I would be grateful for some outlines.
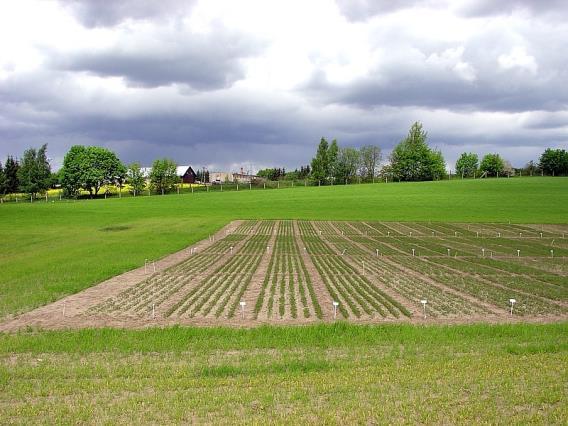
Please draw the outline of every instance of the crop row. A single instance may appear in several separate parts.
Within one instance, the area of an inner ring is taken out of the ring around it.
[[[340,302],[339,309],[342,316],[349,317],[349,311],[358,318],[365,314],[371,316],[378,314],[382,317],[390,316],[397,318],[401,315],[410,316],[410,312],[403,306],[360,274],[339,255],[337,255],[324,241],[306,237],[302,239],[308,248],[308,252],[328,291],[334,300]]]
[[[445,286],[472,296],[480,300],[494,305],[501,308],[506,308],[510,298],[516,299],[515,311],[520,314],[565,314],[567,309],[560,305],[512,288],[505,288],[476,275],[472,275],[436,262],[436,261],[444,258],[422,258],[407,256],[389,258],[402,266],[424,275]]]
[[[166,316],[187,316],[192,317],[197,315],[204,316],[212,315],[219,317],[224,314],[230,318],[234,316],[240,301],[264,253],[269,237],[268,235],[255,235],[248,240],[238,254],[233,256],[227,263],[219,267],[198,284],[187,290],[166,312]]]
[[[137,313],[144,313],[152,305],[158,307],[181,289],[190,284],[199,275],[218,262],[225,262],[229,258],[218,254],[228,252],[227,245],[237,245],[244,239],[245,235],[230,235],[225,238],[214,243],[202,251],[192,255],[185,260],[171,267],[153,274],[145,280],[138,284],[127,289],[88,310],[92,313],[111,313],[115,311]]]
[[[248,234],[252,233],[258,222],[259,221],[253,220],[247,220],[243,222],[235,229],[234,233],[241,234]]]
[[[313,313],[318,318],[322,318],[322,311],[316,296],[311,279],[300,253],[295,237],[289,234],[294,230],[289,223],[280,223],[279,234],[276,238],[275,245],[261,289],[255,304],[254,313],[255,318],[262,314],[269,318],[274,317],[276,308],[280,319],[288,314],[291,318],[297,318],[299,305],[304,318],[309,318]]]
[[[370,249],[364,250],[357,246],[352,239],[358,237],[352,236],[344,238],[342,242],[333,237],[327,237],[325,241],[329,241],[339,250],[345,247],[345,259],[352,264],[357,264],[357,268],[370,280],[391,289],[402,296],[411,305],[421,307],[420,300],[428,300],[428,310],[435,315],[464,315],[490,312],[480,304],[473,304],[426,281],[414,276],[408,276],[385,258],[374,253]]]

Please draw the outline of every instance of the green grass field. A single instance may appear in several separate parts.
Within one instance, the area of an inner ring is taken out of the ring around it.
[[[435,326],[424,327],[405,325],[357,326],[342,324],[301,327],[264,327],[246,330],[218,328],[181,328],[134,330],[29,331],[16,334],[0,334],[0,424],[59,423],[170,423],[174,422],[237,423],[517,423],[564,424],[568,415],[567,405],[568,323],[541,325],[527,324],[505,325]],[[107,278],[198,241],[233,219],[293,219],[566,223],[568,216],[568,178],[526,178],[512,179],[366,185],[225,193],[193,194],[73,202],[0,205],[0,317],[27,310],[81,290]]]
[[[148,423],[189,423],[384,424],[388,423],[501,424],[564,424],[568,414],[566,393],[568,352],[568,327],[564,324],[542,325],[488,325],[419,327],[406,325],[376,326],[357,326],[340,324],[304,327],[269,327],[239,330],[220,328],[186,328],[152,329],[140,331],[102,330],[32,333],[0,336],[0,424],[59,423],[135,424]]]

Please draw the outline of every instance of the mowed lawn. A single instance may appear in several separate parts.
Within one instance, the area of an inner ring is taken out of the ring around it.
[[[144,259],[156,259],[206,237],[233,219],[391,220],[544,223],[566,223],[568,216],[568,178],[531,178],[378,184],[263,190],[190,194],[69,202],[0,205],[0,317],[29,310],[85,288],[117,274],[144,264]]]
[[[145,424],[199,423],[370,424],[565,424],[568,414],[568,399],[566,394],[568,355],[568,326],[564,324],[533,325],[411,326],[407,325],[357,326],[341,324],[304,327],[266,327],[240,330],[221,328],[180,328],[137,330],[91,330],[0,335],[0,424],[52,423]]]

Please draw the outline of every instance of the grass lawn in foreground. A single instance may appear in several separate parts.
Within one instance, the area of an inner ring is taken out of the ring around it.
[[[568,416],[567,400],[568,324],[528,325],[411,326],[407,325],[355,326],[339,323],[304,327],[265,327],[254,329],[198,328],[175,328],[132,331],[104,329],[61,332],[34,332],[0,336],[0,423],[28,424],[39,420],[51,423],[123,423],[127,424],[184,422],[235,423],[422,423],[563,424]]]

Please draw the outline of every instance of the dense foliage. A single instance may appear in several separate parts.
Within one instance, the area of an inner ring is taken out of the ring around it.
[[[546,174],[555,176],[568,174],[568,152],[563,149],[553,149],[547,148],[543,153],[540,158],[539,165],[540,169]]]
[[[420,181],[440,179],[445,176],[445,162],[440,151],[430,149],[427,143],[427,134],[422,128],[422,124],[415,122],[412,126],[407,137],[396,146],[391,154],[391,161],[392,171],[396,179],[403,181]]]
[[[25,151],[22,161],[17,173],[20,191],[29,194],[33,196],[39,193],[43,193],[50,187],[51,181],[51,169],[46,153],[48,144],[44,144],[40,149],[30,148]]]
[[[135,195],[139,194],[145,189],[146,183],[146,179],[139,163],[133,163],[128,166],[126,177],[126,182],[130,185],[132,193]]]
[[[102,187],[109,184],[122,185],[126,176],[126,168],[120,161],[115,153],[105,148],[94,146],[90,146],[74,145],[65,156],[61,176],[62,185],[68,195],[73,196],[78,195],[80,188],[89,192],[91,198],[97,195]]]
[[[480,165],[480,171],[488,176],[497,176],[500,174],[502,175],[505,170],[505,163],[499,154],[493,153],[495,154],[486,154],[483,158]]]
[[[177,164],[171,159],[163,158],[165,159],[158,159],[154,161],[150,175],[150,184],[153,190],[162,194],[169,192],[174,189],[175,185],[179,183],[180,179],[177,173]]]
[[[459,158],[456,163],[456,173],[464,177],[470,177],[474,176],[478,168],[479,160],[477,154],[473,153],[469,153],[463,152]]]

